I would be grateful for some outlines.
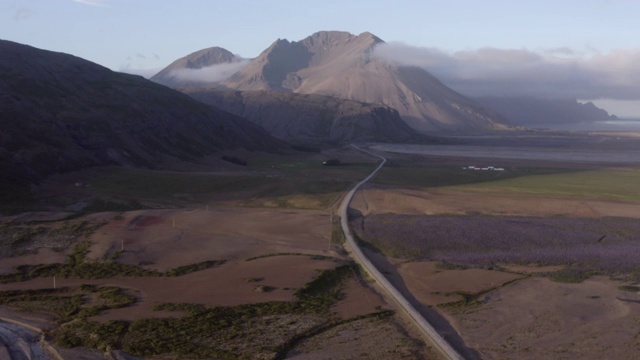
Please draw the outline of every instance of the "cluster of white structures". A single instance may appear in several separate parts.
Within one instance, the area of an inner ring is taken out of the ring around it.
[[[469,167],[464,167],[461,169],[466,170],[486,171],[505,171],[505,169],[504,168],[496,167],[491,166],[485,167],[467,166]]]

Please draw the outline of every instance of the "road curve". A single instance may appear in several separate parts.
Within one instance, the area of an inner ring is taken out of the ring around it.
[[[443,355],[452,360],[465,360],[435,329],[395,287],[384,277],[364,254],[357,244],[352,234],[348,224],[348,211],[349,205],[356,191],[364,184],[374,177],[377,173],[385,164],[387,159],[384,157],[352,145],[356,149],[376,157],[382,160],[378,167],[367,177],[354,186],[346,195],[340,207],[341,225],[343,231],[346,238],[346,246],[354,258],[365,270],[398,304],[414,322],[418,327],[439,349]]]

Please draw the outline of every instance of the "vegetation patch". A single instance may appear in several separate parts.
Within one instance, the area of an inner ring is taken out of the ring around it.
[[[640,286],[632,285],[622,285],[624,286],[619,286],[619,289],[623,291],[634,292],[640,292]]]
[[[344,244],[346,240],[341,224],[341,218],[338,216],[332,216],[332,225],[331,240],[332,244],[335,244],[340,245]]]
[[[326,310],[329,306],[337,301],[341,299],[341,292],[343,283],[349,276],[354,275],[358,268],[353,264],[343,265],[331,270],[323,270],[318,277],[293,293],[297,296],[305,308],[312,309],[318,311]]]
[[[17,271],[10,274],[0,275],[0,283],[6,283],[24,281],[40,277],[49,277],[58,276],[66,278],[91,279],[100,279],[111,278],[117,276],[130,276],[141,277],[150,276],[154,277],[163,276],[180,276],[206,269],[223,264],[226,260],[210,260],[171,269],[164,273],[153,270],[146,269],[139,266],[122,264],[115,261],[120,252],[115,253],[107,259],[109,261],[102,261],[87,259],[86,256],[89,253],[91,242],[87,241],[82,241],[75,246],[73,251],[68,257],[66,263],[62,264],[34,265],[26,265],[18,267]]]
[[[210,194],[254,188],[267,183],[274,182],[274,179],[249,174],[241,176],[228,176],[193,173],[158,172],[138,170],[122,170],[124,171],[113,172],[92,181],[91,186],[100,194],[152,198],[165,198],[174,196],[178,194],[190,194],[195,195]]]
[[[442,262],[440,266],[457,267],[496,268],[501,262],[524,265],[533,264],[540,266],[557,265],[565,266],[563,271],[545,274],[556,280],[574,282],[596,274],[612,275],[640,273],[640,265],[635,254],[640,253],[640,223],[637,219],[609,217],[596,220],[584,218],[549,218],[506,216],[430,216],[385,214],[368,216],[351,221],[352,229],[362,241],[386,255],[407,259],[434,260]]]
[[[312,259],[313,260],[336,260],[333,258],[328,256],[311,254],[298,253],[294,253],[289,252],[285,253],[274,253],[261,255],[252,257],[245,259],[245,261],[252,261],[264,258],[279,256],[306,256]]]
[[[195,304],[181,304],[165,303],[155,306],[155,310],[183,312],[186,314],[179,318],[158,318],[138,320],[131,323],[122,337],[121,349],[135,356],[151,356],[166,355],[177,357],[229,359],[268,359],[281,358],[293,343],[327,328],[345,322],[325,316],[327,309],[338,300],[343,281],[354,273],[351,265],[345,265],[332,270],[323,271],[317,278],[295,293],[299,300],[294,302],[269,302],[228,307],[211,307]],[[78,328],[64,338],[79,339],[81,334],[86,334],[86,325]],[[390,316],[387,311],[369,315],[379,317]],[[94,332],[107,331],[107,329],[94,330]],[[110,334],[117,333],[111,329]]]
[[[456,190],[487,193],[519,193],[536,196],[546,196],[575,197],[585,199],[600,199],[640,202],[640,189],[637,185],[640,181],[640,171],[614,170],[595,170],[593,171],[569,172],[553,174],[526,176],[478,184],[456,187]]]
[[[0,224],[0,257],[14,256],[34,252],[41,248],[51,248],[57,251],[62,251],[79,239],[86,238],[92,234],[105,224],[86,221],[66,221],[61,224],[37,224],[15,223],[12,222]]]
[[[599,275],[599,271],[586,268],[582,268],[569,266],[560,270],[546,274],[552,281],[564,283],[580,283],[594,276]]]
[[[238,165],[245,166],[249,165],[248,164],[246,160],[243,160],[239,158],[232,156],[223,155],[222,158],[222,160]]]
[[[481,184],[489,184],[498,181],[526,176],[548,174],[565,173],[570,171],[566,169],[546,168],[528,168],[524,167],[514,168],[509,168],[508,171],[472,171],[462,168],[467,165],[451,164],[443,164],[439,162],[421,166],[412,161],[394,160],[389,166],[385,166],[378,174],[373,182],[377,184],[391,186],[406,186],[422,188],[429,187],[442,187],[456,185]]]
[[[0,303],[7,305],[29,312],[45,312],[55,315],[59,323],[80,320],[100,314],[105,310],[126,307],[136,302],[136,298],[123,292],[120,287],[98,287],[90,285],[83,285],[77,288],[68,288],[6,291],[0,292]]]
[[[94,348],[104,352],[120,348],[119,343],[119,339],[128,329],[129,323],[125,321],[110,321],[106,323],[100,323],[93,321],[88,321],[80,320],[67,323],[49,332],[49,336],[53,338],[53,341],[56,345],[69,348],[80,347]]]
[[[109,200],[99,199],[94,199],[91,203],[82,209],[82,213],[109,212],[120,212],[136,210],[144,209],[149,208],[138,201],[139,200],[131,199],[126,201],[118,202]]]
[[[227,260],[209,260],[189,265],[178,267],[170,270],[165,273],[165,276],[180,276],[184,275],[198,271],[210,268],[224,264]]]

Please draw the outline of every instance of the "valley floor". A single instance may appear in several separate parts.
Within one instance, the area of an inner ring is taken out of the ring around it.
[[[66,360],[107,356],[125,359],[132,354],[142,357],[343,359],[362,358],[407,359],[437,359],[441,358],[393,308],[344,253],[336,208],[342,193],[372,170],[375,163],[348,148],[294,158],[259,155],[249,165],[220,175],[201,171],[173,173],[105,170],[86,175],[86,188],[65,187],[46,200],[52,204],[71,203],[94,210],[79,215],[75,210],[31,212],[3,217],[0,229],[0,270],[0,316],[30,322],[43,331]],[[350,210],[351,226],[371,260],[420,311],[434,320],[443,337],[460,338],[480,359],[635,358],[640,351],[637,324],[640,320],[639,269],[607,257],[622,253],[637,254],[640,238],[637,220],[640,216],[639,170],[637,160],[626,162],[634,148],[626,142],[616,151],[600,151],[607,156],[563,157],[585,147],[614,145],[588,138],[588,142],[567,147],[565,152],[489,146],[481,139],[483,149],[457,146],[402,147],[376,144],[371,149],[388,151],[389,163],[374,180],[356,194]],[[323,158],[344,158],[351,165],[329,168],[321,166]],[[42,186],[46,194],[71,180],[61,177]],[[468,170],[469,165],[505,168],[503,172]],[[191,349],[180,345],[194,341]]]

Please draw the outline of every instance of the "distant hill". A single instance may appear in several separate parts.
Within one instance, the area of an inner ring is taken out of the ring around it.
[[[403,142],[418,139],[419,135],[402,120],[397,111],[386,106],[369,104],[360,102],[313,94],[300,94],[273,90],[251,91],[184,90],[190,95],[199,100],[248,119],[265,128],[274,136],[297,144],[320,143],[341,143],[357,141]]]
[[[616,115],[611,115],[606,111],[597,107],[592,102],[581,103],[574,99],[544,99],[528,97],[480,97],[475,100],[487,107],[494,109],[504,115],[512,124],[532,127],[539,126],[552,127],[556,125],[599,121],[613,119],[617,119]]]
[[[283,148],[284,144],[248,121],[201,103],[186,95],[137,76],[117,73],[88,61],[66,54],[42,50],[12,42],[0,40],[0,119],[3,128],[0,134],[0,184],[4,190],[12,184],[24,184],[41,179],[47,175],[99,165],[117,165],[155,167],[167,160],[192,160],[227,149],[242,148],[253,150],[273,150]]]
[[[421,68],[400,66],[372,56],[373,48],[384,42],[374,35],[366,32],[356,36],[346,32],[324,31],[314,34],[300,41],[277,40],[257,57],[221,83],[228,88],[241,91],[276,90],[304,94],[318,94],[367,103],[384,105],[397,110],[402,118],[412,127],[422,132],[447,131],[478,131],[507,129],[506,119],[444,85],[437,79]],[[201,87],[211,87],[216,83],[212,82],[208,84],[201,83]]]
[[[191,85],[197,85],[204,82],[210,84],[214,82],[207,78],[207,73],[206,69],[218,65],[227,66],[218,68],[221,71],[227,71],[229,76],[239,69],[232,64],[240,64],[243,60],[224,48],[216,47],[213,47],[197,51],[175,61],[149,79],[153,81],[171,87],[181,87]],[[224,78],[223,74],[220,74],[220,78]],[[192,70],[203,70],[199,72]]]

